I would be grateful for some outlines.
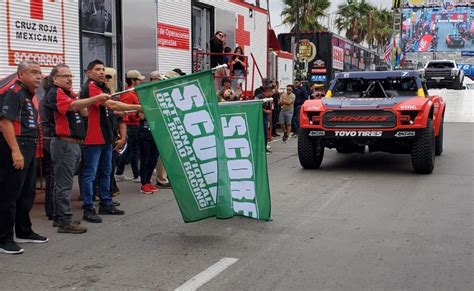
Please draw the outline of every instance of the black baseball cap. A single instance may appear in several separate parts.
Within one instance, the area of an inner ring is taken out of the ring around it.
[[[181,69],[177,68],[176,68],[172,70],[182,76],[186,75],[186,73],[184,73]]]

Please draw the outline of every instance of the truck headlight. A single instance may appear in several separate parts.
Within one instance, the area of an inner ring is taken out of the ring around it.
[[[458,70],[456,69],[452,69],[451,72],[451,76],[457,76]]]

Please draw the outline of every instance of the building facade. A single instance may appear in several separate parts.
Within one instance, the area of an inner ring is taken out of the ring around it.
[[[74,75],[84,80],[85,68],[90,60],[101,59],[107,66],[116,68],[119,78],[119,88],[123,87],[124,73],[130,69],[136,69],[146,75],[155,70],[164,72],[177,68],[187,73],[209,68],[209,41],[215,31],[221,30],[227,34],[227,44],[233,51],[236,46],[241,46],[248,57],[249,67],[247,83],[256,87],[260,85],[261,77],[266,77],[268,57],[267,41],[268,27],[267,1],[235,0],[218,1],[208,0],[179,1],[169,0],[137,0],[131,1],[109,0],[33,0],[23,1],[5,0],[0,2],[0,78],[15,72],[17,63],[26,59],[32,59],[39,62],[46,74],[55,64],[64,63],[69,65]],[[80,83],[75,81],[75,90],[78,90]],[[257,65],[262,76],[254,71]]]

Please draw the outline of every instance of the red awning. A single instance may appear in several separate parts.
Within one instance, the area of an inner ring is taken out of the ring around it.
[[[281,49],[279,42],[274,30],[272,28],[268,28],[268,47],[269,49],[273,49],[275,51],[280,51]]]

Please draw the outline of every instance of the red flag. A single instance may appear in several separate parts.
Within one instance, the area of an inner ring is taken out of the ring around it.
[[[431,34],[426,34],[420,39],[418,47],[418,51],[423,52],[429,51],[428,50],[432,41],[433,37]]]

